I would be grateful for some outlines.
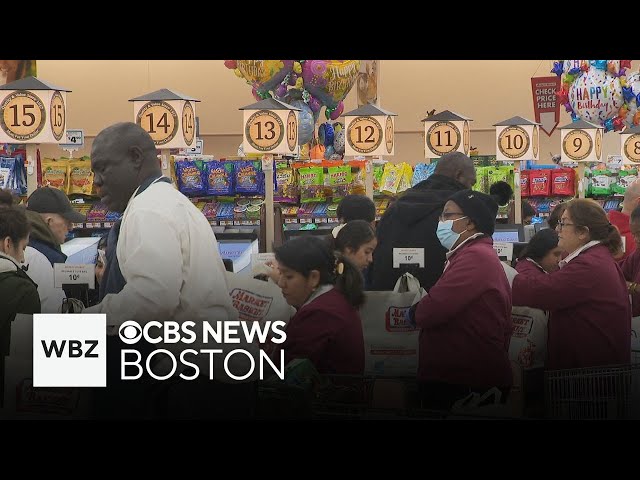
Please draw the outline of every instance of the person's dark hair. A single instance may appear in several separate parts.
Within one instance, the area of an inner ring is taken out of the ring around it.
[[[560,203],[553,209],[548,218],[547,222],[550,228],[554,230],[556,229],[557,225],[561,218],[563,212],[566,207],[566,203]]]
[[[362,245],[369,242],[375,238],[375,233],[369,222],[362,220],[355,220],[347,223],[341,228],[333,242],[332,248],[344,254],[347,247],[356,252]]]
[[[2,189],[0,189],[0,209],[3,208],[10,208],[13,206],[14,202],[13,197],[10,191]]]
[[[490,186],[489,193],[498,204],[499,206],[503,206],[508,204],[510,200],[514,193],[512,188],[507,182],[503,181],[497,181]]]
[[[338,219],[343,219],[345,223],[355,220],[363,220],[369,222],[374,222],[376,215],[376,210],[374,202],[369,197],[362,195],[347,195],[339,202],[336,213]]]
[[[640,222],[640,206],[638,206],[631,212],[630,217],[630,222]]]
[[[322,238],[314,236],[307,236],[293,238],[275,249],[275,256],[278,263],[301,274],[307,279],[312,270],[318,270],[320,274],[319,285],[331,284],[345,296],[349,304],[356,308],[360,307],[364,302],[363,282],[362,275],[352,263],[345,258],[341,253],[332,251],[329,245]],[[343,263],[343,272],[339,274],[339,263]]]
[[[536,211],[532,205],[528,202],[524,201],[522,204],[522,217],[524,218],[528,217],[532,217],[536,215]]]
[[[97,245],[98,250],[99,249],[106,250],[108,239],[108,234],[104,234],[100,239]]]
[[[589,199],[575,199],[568,202],[566,208],[576,229],[588,229],[591,240],[598,240],[609,249],[614,256],[622,250],[622,240],[618,229],[610,223],[602,206],[593,200]]]
[[[13,243],[17,245],[18,242],[26,238],[29,234],[31,229],[25,213],[24,209],[12,206],[7,206],[9,207],[0,208],[0,242],[6,238],[9,237]]]
[[[554,230],[548,229],[543,229],[534,235],[529,242],[524,248],[518,258],[523,259],[528,257],[537,262],[541,260],[552,250],[558,246],[558,235]]]

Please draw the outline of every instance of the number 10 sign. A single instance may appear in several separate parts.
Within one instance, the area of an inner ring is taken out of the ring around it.
[[[290,105],[271,98],[241,108],[244,117],[243,140],[243,149],[245,153],[278,154],[292,154],[298,152],[298,141],[299,109]]]

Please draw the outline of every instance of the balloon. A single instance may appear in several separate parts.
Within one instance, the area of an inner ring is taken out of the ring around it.
[[[345,130],[341,128],[342,129],[334,129],[336,133],[334,135],[334,141],[333,146],[336,153],[343,155],[345,150]]]
[[[324,155],[325,149],[326,148],[322,145],[318,144],[313,147],[310,151],[310,159],[314,160],[315,159],[322,159]]]
[[[624,101],[620,79],[605,71],[597,69],[591,69],[586,73],[578,77],[572,84],[569,90],[569,102],[574,112],[582,119],[588,122],[598,124],[602,124],[606,121],[616,116]]]
[[[309,107],[311,108],[313,112],[319,112],[320,108],[321,110],[321,105],[319,101],[314,97],[311,97],[308,103]]]
[[[589,65],[589,60],[564,60],[564,66],[563,71],[565,74],[570,73],[575,74],[580,72],[583,64]]]
[[[624,97],[626,101],[625,105],[619,110],[619,115],[624,118],[625,124],[631,127],[637,125],[638,103],[640,100],[640,78],[640,72],[634,72],[627,76],[626,79],[627,86],[622,88],[625,93]],[[626,107],[626,115],[624,110]]]
[[[237,64],[237,70],[239,70],[245,80],[254,86],[259,93],[265,93],[277,87],[292,70],[294,61],[292,60],[236,60]]]
[[[331,112],[330,117],[331,120],[335,120],[338,119],[343,112],[344,110],[344,104],[341,100],[335,110]]]
[[[355,82],[359,72],[360,60],[306,60],[302,66],[302,77],[304,80],[304,88],[323,105],[335,110],[340,101],[344,99],[352,87]]]
[[[281,98],[285,96],[287,92],[287,88],[286,85],[280,84],[276,89],[275,93],[277,97]]]
[[[293,106],[300,109],[299,115],[298,134],[298,145],[303,145],[310,142],[313,138],[315,123],[313,113],[308,105],[303,100],[297,99],[288,103]]]
[[[563,62],[556,61],[554,64],[553,68],[551,71],[551,73],[553,73],[557,75],[557,76],[561,76],[563,72]]]
[[[327,147],[324,153],[324,158],[328,160],[330,159],[330,157],[336,153],[333,146],[332,145]]]
[[[234,70],[237,68],[237,62],[234,60],[225,60],[224,64],[226,68]]]

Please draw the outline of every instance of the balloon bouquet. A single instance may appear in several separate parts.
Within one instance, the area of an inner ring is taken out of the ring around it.
[[[304,155],[309,149],[311,158],[341,159],[344,154],[344,126],[340,123],[333,123],[344,111],[343,101],[357,79],[360,65],[360,60],[226,60],[224,65],[252,86],[252,94],[257,101],[268,98],[275,98],[300,109],[298,142]],[[320,142],[311,149],[312,142],[315,143],[315,127],[323,107],[327,122],[320,125],[317,140]]]
[[[604,127],[605,131],[620,131],[626,126],[632,126],[640,124],[640,112],[638,108],[640,101],[640,74],[636,72],[628,74],[627,70],[631,69],[631,60],[562,60],[554,62],[552,73],[562,77],[562,88],[556,92],[558,101],[563,105],[574,121],[581,119]]]

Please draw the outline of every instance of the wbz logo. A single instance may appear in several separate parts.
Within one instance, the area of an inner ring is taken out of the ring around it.
[[[33,333],[33,387],[106,387],[106,314],[35,314]]]

